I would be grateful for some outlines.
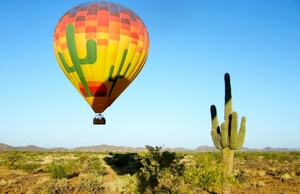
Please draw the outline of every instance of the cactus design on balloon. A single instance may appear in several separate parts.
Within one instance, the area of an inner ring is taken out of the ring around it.
[[[74,66],[68,66],[68,65],[65,60],[62,53],[58,52],[58,55],[67,73],[69,73],[76,72],[87,94],[87,96],[91,96],[93,95],[88,86],[88,84],[83,74],[82,70],[81,65],[85,65],[89,64],[90,65],[95,63],[97,59],[97,46],[95,41],[93,40],[88,40],[86,43],[86,50],[87,54],[85,58],[80,59],[78,56],[76,48],[75,36],[74,31],[74,25],[70,24],[67,26],[66,33],[67,45],[73,65]],[[128,49],[125,49],[123,53],[122,59],[119,68],[115,77],[113,77],[114,69],[115,69],[115,65],[111,65],[109,74],[108,81],[112,82],[112,86],[108,95],[109,98],[119,78],[124,78],[126,75],[131,65],[131,63],[128,64],[124,73],[122,74],[121,74],[124,64],[127,55]]]
[[[113,90],[118,79],[120,78],[124,78],[126,75],[131,65],[131,63],[128,64],[125,71],[123,75],[121,75],[122,67],[123,69],[124,64],[127,54],[128,50],[126,48],[123,53],[122,59],[118,70],[117,69],[117,74],[114,79],[113,76],[115,66],[113,64],[110,68],[109,76],[108,80],[113,83],[113,84],[110,91],[108,95],[109,98],[111,94],[111,93]]]
[[[85,78],[82,70],[81,65],[92,64],[96,63],[97,57],[97,46],[95,41],[93,40],[88,40],[86,43],[86,50],[87,54],[85,58],[80,59],[78,56],[76,46],[74,29],[74,25],[72,24],[68,24],[66,30],[66,39],[69,52],[72,62],[73,66],[68,66],[64,58],[63,54],[59,52],[58,54],[61,61],[65,69],[68,73],[74,72],[76,71],[79,78],[84,88],[87,93],[87,96],[92,96],[92,94],[88,86],[87,82]]]

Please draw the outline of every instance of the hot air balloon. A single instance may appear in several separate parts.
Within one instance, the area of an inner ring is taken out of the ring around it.
[[[147,29],[140,17],[131,10],[119,4],[108,2],[88,2],[74,7],[65,13],[58,22],[55,28],[53,42],[55,55],[60,67],[69,80],[90,106],[96,114],[94,120],[94,124],[105,124],[105,118],[101,115],[133,81],[142,69],[148,56],[149,48],[149,37]]]

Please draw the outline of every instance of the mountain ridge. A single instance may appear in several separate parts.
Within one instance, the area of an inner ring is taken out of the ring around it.
[[[0,151],[55,151],[77,151],[98,152],[137,152],[145,150],[145,148],[141,147],[137,147],[117,146],[104,144],[89,146],[81,146],[73,148],[70,149],[61,147],[49,148],[44,148],[37,146],[33,145],[21,146],[15,146],[17,147],[12,146],[2,143],[0,143]],[[218,151],[215,147],[206,145],[202,146],[198,146],[197,148],[193,149],[189,149],[182,147],[178,147],[172,148],[168,147],[161,149],[164,150],[178,152],[209,152]],[[238,151],[300,151],[300,149],[280,148],[273,148],[268,146],[262,149],[254,149],[243,147]]]

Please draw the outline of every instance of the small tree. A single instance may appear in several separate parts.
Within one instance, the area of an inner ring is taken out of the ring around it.
[[[170,173],[176,176],[181,176],[184,171],[184,165],[179,162],[176,157],[176,153],[167,151],[161,151],[162,147],[157,147],[159,146],[154,147],[146,145],[147,151],[143,153],[139,153],[139,159],[142,165],[139,172],[137,173],[138,183],[138,189],[140,193],[146,193],[150,191],[150,193],[156,193],[160,190],[169,190],[163,185],[159,185],[159,182],[162,177],[166,175],[166,173]]]

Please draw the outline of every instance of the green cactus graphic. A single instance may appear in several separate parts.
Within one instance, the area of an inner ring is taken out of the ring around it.
[[[123,75],[121,75],[121,72],[123,68],[124,64],[127,54],[128,50],[126,48],[123,53],[122,59],[118,70],[117,69],[117,74],[114,79],[113,76],[113,74],[115,67],[113,64],[110,68],[109,77],[109,79],[108,80],[113,83],[113,84],[108,95],[109,98],[119,78],[124,78],[128,71],[131,65],[131,63],[128,64],[125,71]]]
[[[237,150],[241,148],[244,142],[246,130],[246,117],[242,117],[240,128],[238,131],[238,116],[237,112],[232,112],[232,101],[230,80],[230,76],[227,72],[224,77],[225,83],[225,97],[224,122],[219,126],[217,114],[217,110],[214,104],[210,107],[211,114],[212,128],[211,133],[212,139],[217,149],[221,150],[222,158],[222,162],[225,168],[223,172],[223,177],[226,178],[231,176],[233,165],[234,150]],[[223,194],[231,194],[230,184],[226,180],[223,184]]]
[[[58,52],[58,55],[65,69],[68,73],[75,72],[76,72],[83,86],[86,91],[88,96],[92,96],[82,70],[81,65],[85,65],[89,64],[90,65],[95,63],[97,59],[97,46],[95,41],[93,40],[88,40],[86,43],[86,49],[87,53],[86,57],[81,59],[78,57],[75,39],[75,32],[74,25],[72,24],[68,24],[66,30],[66,40],[69,52],[73,65],[74,66],[69,66],[66,62],[62,53]]]

